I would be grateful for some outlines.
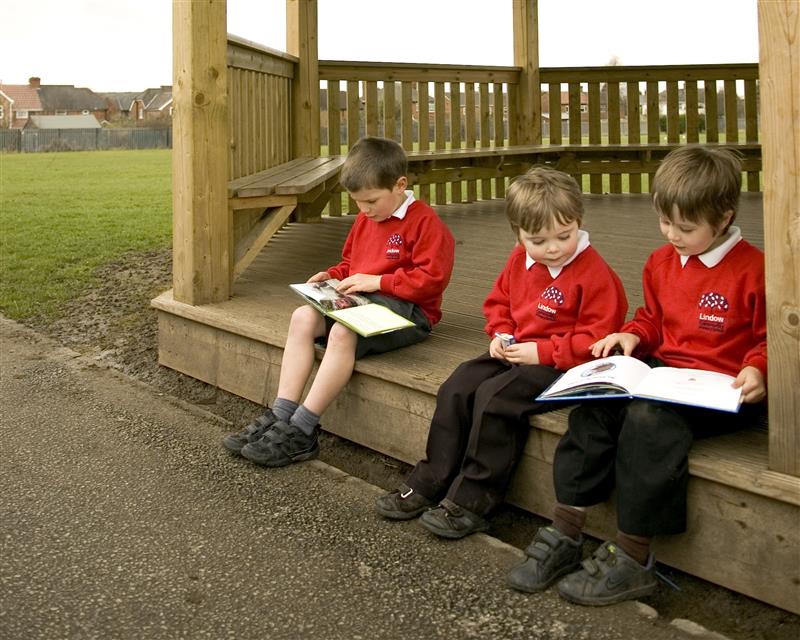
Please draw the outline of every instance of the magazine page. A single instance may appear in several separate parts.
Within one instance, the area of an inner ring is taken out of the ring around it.
[[[329,317],[333,318],[359,334],[366,337],[392,331],[403,328],[414,326],[412,322],[387,308],[381,305],[372,303],[364,306],[357,306],[328,312]]]
[[[292,284],[288,285],[297,292],[306,297],[318,303],[320,307],[326,310],[331,310],[342,309],[362,305],[370,304],[370,301],[366,298],[357,294],[353,294],[345,295],[338,292],[335,287],[341,282],[337,279],[331,279],[320,282]]]
[[[539,397],[544,399],[558,396],[601,395],[608,395],[616,391],[618,395],[630,395],[632,389],[636,387],[640,380],[650,372],[650,367],[643,362],[633,357],[616,355],[594,360],[572,368],[566,372],[544,393]]]
[[[741,400],[741,388],[734,389],[731,385],[736,378],[725,374],[703,370],[665,367],[656,367],[649,374],[635,389],[635,396],[711,408],[737,413]]]

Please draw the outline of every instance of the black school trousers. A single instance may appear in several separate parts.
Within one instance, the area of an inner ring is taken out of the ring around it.
[[[446,497],[462,507],[484,517],[502,502],[513,472],[523,451],[529,432],[529,415],[554,409],[555,403],[538,403],[533,400],[561,374],[555,368],[542,365],[515,365],[493,358],[487,353],[478,358],[462,363],[440,387],[427,441],[426,457],[416,465],[406,482],[415,491],[436,502]]]
[[[572,506],[586,507],[605,502],[616,488],[617,528],[626,534],[647,537],[663,534],[676,534],[686,531],[687,516],[688,456],[694,439],[724,434],[751,426],[763,419],[764,407],[760,405],[742,405],[738,414],[676,404],[645,400],[606,400],[587,401],[570,412],[567,430],[556,448],[553,466],[555,492],[558,502]]]

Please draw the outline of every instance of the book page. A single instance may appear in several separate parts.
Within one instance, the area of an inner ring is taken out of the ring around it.
[[[412,321],[406,319],[384,306],[375,303],[332,311],[327,315],[364,336],[374,335],[391,331],[402,328],[414,326]]]
[[[331,279],[321,282],[290,284],[289,286],[297,292],[306,297],[317,302],[322,309],[327,310],[331,310],[342,309],[360,305],[370,304],[370,300],[362,296],[355,294],[343,295],[336,290],[336,286],[341,282],[337,279]]]
[[[722,373],[693,369],[659,367],[652,369],[650,373],[635,389],[636,396],[710,408],[734,412],[739,411],[741,388],[734,389],[731,385],[736,378]]]
[[[627,356],[610,356],[588,362],[570,369],[549,388],[541,397],[551,397],[556,394],[579,393],[582,389],[607,387],[614,388],[630,393],[640,380],[650,372],[650,366],[635,358]]]

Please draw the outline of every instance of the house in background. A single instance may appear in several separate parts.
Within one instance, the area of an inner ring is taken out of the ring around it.
[[[36,82],[42,107],[41,115],[53,115],[57,116],[76,115],[93,115],[98,122],[108,121],[108,104],[104,98],[87,88],[79,88],[72,85],[41,85],[38,78],[31,78],[31,83]]]
[[[101,95],[106,101],[108,108],[108,120],[112,122],[119,120],[124,120],[130,118],[134,102],[140,94],[139,92],[109,92]]]
[[[169,85],[164,85],[158,88],[150,88],[141,93],[136,95],[130,107],[130,117],[134,119],[137,123],[145,123],[149,126],[160,124],[167,124],[171,123],[173,98],[172,97],[172,87]]]
[[[26,129],[98,129],[102,127],[93,114],[87,114],[85,115],[33,115],[29,118],[27,123],[24,128]]]
[[[21,128],[25,126],[30,116],[42,114],[43,110],[38,91],[38,78],[31,78],[28,85],[22,85],[0,84],[0,128]]]

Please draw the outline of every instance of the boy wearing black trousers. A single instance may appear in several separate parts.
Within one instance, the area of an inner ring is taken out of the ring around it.
[[[402,487],[377,499],[376,512],[389,519],[406,520],[422,515],[420,522],[433,533],[444,538],[459,538],[488,528],[487,515],[501,503],[528,436],[529,416],[555,407],[533,400],[565,370],[591,359],[590,345],[623,323],[628,304],[620,280],[589,243],[588,233],[580,229],[583,213],[582,193],[574,179],[563,172],[538,166],[516,180],[509,188],[505,212],[518,242],[482,307],[487,320],[485,330],[491,340],[487,354],[461,364],[440,387],[427,442],[426,458],[418,463]]]
[[[732,152],[692,146],[671,151],[657,170],[651,191],[661,230],[668,243],[652,253],[643,270],[644,303],[630,322],[591,346],[593,356],[606,356],[619,347],[626,356],[650,357],[649,364],[717,371],[736,377],[733,386],[742,388],[743,405],[738,414],[649,400],[597,400],[584,402],[570,413],[568,429],[558,445],[554,460],[554,479],[557,502],[552,525],[540,529],[526,551],[528,558],[508,574],[508,584],[521,591],[539,591],[566,574],[557,586],[562,597],[583,605],[605,605],[649,595],[656,589],[654,557],[649,548],[653,535],[682,533],[686,528],[686,499],[688,479],[688,454],[694,438],[724,433],[755,423],[763,409],[767,363],[763,253],[741,238],[740,228],[733,226],[741,187],[741,163]],[[580,564],[585,508],[605,501],[616,488],[618,529],[615,541],[602,544],[591,558]]]

